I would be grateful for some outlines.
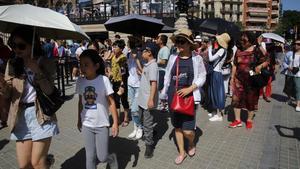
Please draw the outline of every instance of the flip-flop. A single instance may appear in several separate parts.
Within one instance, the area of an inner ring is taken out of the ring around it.
[[[129,121],[123,121],[122,126],[123,127],[127,127],[129,125]]]
[[[178,165],[182,164],[186,157],[187,157],[186,153],[185,155],[182,156],[182,155],[177,156],[174,162],[175,162],[176,165]]]
[[[193,157],[195,155],[196,151],[196,147],[195,146],[193,147],[189,147],[188,153],[189,157]]]

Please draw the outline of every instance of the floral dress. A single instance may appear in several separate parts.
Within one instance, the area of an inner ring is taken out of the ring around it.
[[[234,63],[236,67],[236,71],[233,84],[233,91],[232,106],[235,108],[246,109],[249,111],[256,111],[258,108],[259,93],[260,89],[251,86],[251,81],[249,71],[252,70],[253,64],[255,60],[255,56],[254,58],[256,52],[252,51],[244,51],[238,50],[235,58]],[[268,57],[266,57],[260,54],[258,57],[259,59],[258,63],[262,63],[266,61],[267,61]]]

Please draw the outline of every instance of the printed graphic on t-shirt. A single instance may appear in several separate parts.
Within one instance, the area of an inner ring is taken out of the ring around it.
[[[188,78],[189,67],[184,66],[180,66],[180,72],[178,76],[178,85],[181,86],[188,86],[189,84],[189,76]],[[176,80],[176,73],[172,78],[175,82]]]
[[[97,96],[95,89],[96,88],[92,86],[88,86],[85,88],[84,97],[86,101],[85,105],[85,109],[97,109],[97,106],[96,102]]]

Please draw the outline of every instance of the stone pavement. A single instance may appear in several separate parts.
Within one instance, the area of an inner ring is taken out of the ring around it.
[[[227,110],[228,114],[223,122],[209,122],[207,112],[200,108],[197,113],[197,154],[192,158],[187,158],[182,165],[176,166],[173,162],[177,154],[177,150],[174,142],[173,131],[168,114],[157,112],[156,117],[159,121],[156,127],[156,138],[159,139],[152,159],[145,159],[144,156],[145,147],[143,141],[133,141],[125,138],[132,130],[132,122],[129,127],[124,128],[120,127],[120,134],[118,138],[111,139],[110,151],[116,153],[119,161],[120,169],[130,168],[141,169],[174,169],[178,168],[187,169],[300,169],[300,113],[296,113],[294,108],[285,103],[286,97],[281,93],[284,82],[284,77],[278,75],[276,80],[273,85],[274,92],[271,104],[260,99],[260,108],[255,117],[254,127],[251,131],[247,131],[245,127],[234,129],[227,128],[229,122],[227,120],[232,118],[232,112],[228,106]],[[49,152],[55,155],[56,162],[52,168],[57,169],[85,169],[85,155],[82,136],[76,128],[77,116],[77,105],[78,97],[75,96],[72,100],[68,101],[57,114],[59,120],[60,134],[54,138]],[[7,128],[0,130],[0,169],[13,169],[17,168],[15,153],[15,143],[7,141],[8,135]],[[74,86],[68,86],[68,94],[74,93]],[[98,168],[106,168],[106,165],[102,164]],[[226,101],[230,104],[230,98]]]

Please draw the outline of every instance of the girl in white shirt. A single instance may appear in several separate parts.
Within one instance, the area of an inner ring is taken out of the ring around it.
[[[102,59],[96,50],[89,49],[82,52],[80,56],[80,66],[82,73],[85,77],[77,79],[76,91],[79,95],[78,112],[78,121],[77,126],[79,131],[83,133],[84,138],[85,142],[86,158],[86,169],[96,169],[97,161],[102,162],[108,162],[111,168],[117,168],[116,155],[108,155],[109,125],[110,127],[109,118],[109,110],[111,111],[113,120],[112,131],[112,136],[115,137],[118,135],[118,117],[116,108],[113,96],[114,91],[108,78],[104,74],[105,70],[104,63]]]
[[[212,109],[216,110],[217,114],[216,114],[209,119],[211,121],[221,121],[223,120],[222,115],[222,111],[224,110],[225,106],[225,94],[224,81],[222,73],[222,67],[226,59],[228,44],[231,40],[229,35],[226,33],[221,34],[223,35],[216,36],[218,47],[216,52],[213,55],[212,48],[213,47],[209,47],[208,52],[209,57],[209,61],[213,63],[213,70],[209,76],[209,86],[208,93],[210,101],[210,105]]]

